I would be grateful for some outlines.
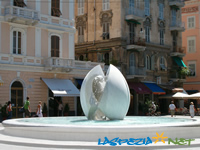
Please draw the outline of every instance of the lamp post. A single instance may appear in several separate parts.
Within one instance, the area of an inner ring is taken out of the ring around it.
[[[2,79],[1,80],[1,75],[0,77],[0,86],[3,86],[3,82],[4,83]]]

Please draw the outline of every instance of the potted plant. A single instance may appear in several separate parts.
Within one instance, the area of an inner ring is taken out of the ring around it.
[[[183,79],[187,76],[191,75],[190,74],[190,71],[188,67],[182,67],[179,72],[179,77]]]
[[[64,109],[64,116],[68,116],[68,113],[70,108],[68,103],[66,103]]]
[[[47,107],[46,103],[44,103],[42,111],[43,115],[43,117],[47,117]]]

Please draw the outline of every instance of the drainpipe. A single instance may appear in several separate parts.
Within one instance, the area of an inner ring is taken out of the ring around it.
[[[96,39],[96,0],[94,0],[94,42]]]

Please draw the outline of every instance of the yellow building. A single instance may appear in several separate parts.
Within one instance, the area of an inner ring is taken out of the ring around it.
[[[42,1],[38,0],[32,1],[24,0],[7,0],[5,1],[0,1],[0,76],[3,83],[0,87],[0,104],[3,105],[10,100],[13,107],[13,117],[22,117],[22,114],[19,114],[18,109],[23,106],[27,96],[30,97],[30,103],[31,111],[35,112],[39,101],[47,104],[50,116],[52,115],[56,115],[49,104],[50,98],[57,96],[57,100],[62,100],[64,105],[68,103],[70,107],[70,111],[74,112],[76,109],[76,99],[79,95],[79,90],[74,86],[78,84],[75,79],[83,78],[89,70],[98,63],[82,62],[74,60],[74,36],[75,32],[74,23],[74,5],[73,0],[71,0],[67,3],[62,0],[52,0]]]

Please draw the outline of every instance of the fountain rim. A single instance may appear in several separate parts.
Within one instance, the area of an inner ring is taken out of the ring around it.
[[[39,123],[23,122],[19,122],[19,120],[30,119],[34,119],[32,118],[19,118],[21,119],[16,119],[6,120],[2,122],[2,125],[5,127],[51,127],[68,128],[80,128],[85,129],[83,128],[98,129],[100,128],[105,129],[105,128],[110,129],[114,128],[117,129],[126,128],[128,129],[133,128],[131,129],[144,128],[149,128],[166,127],[189,127],[200,126],[200,119],[192,118],[186,118],[189,120],[194,120],[191,122],[182,122],[178,123],[162,124],[149,124],[127,125],[83,125],[65,124],[45,124]],[[68,118],[77,118],[75,117],[65,117]],[[53,118],[59,118],[57,117],[50,117]],[[33,118],[36,119],[38,118]],[[164,118],[163,116],[162,118]],[[175,117],[174,119],[176,119]]]

